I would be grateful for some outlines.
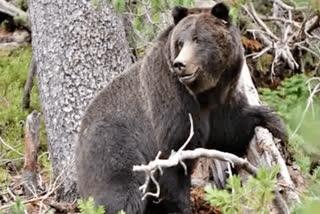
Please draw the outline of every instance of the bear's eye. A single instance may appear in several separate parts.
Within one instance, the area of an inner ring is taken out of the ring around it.
[[[183,42],[182,41],[178,41],[177,44],[178,49],[181,50],[183,46]]]
[[[198,37],[194,37],[193,40],[193,42],[197,44],[201,42],[200,41]]]

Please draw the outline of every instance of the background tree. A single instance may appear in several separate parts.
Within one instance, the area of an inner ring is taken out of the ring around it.
[[[119,16],[112,12],[107,2],[92,3],[88,1],[57,1],[53,0],[43,1],[29,0],[29,12],[32,29],[32,45],[33,57],[37,64],[37,74],[42,110],[46,128],[51,163],[56,177],[61,185],[58,191],[58,200],[73,201],[76,197],[76,188],[72,166],[75,144],[82,114],[92,98],[97,94],[101,88],[115,76],[124,70],[131,62],[129,54],[129,49],[125,36],[123,24]]]

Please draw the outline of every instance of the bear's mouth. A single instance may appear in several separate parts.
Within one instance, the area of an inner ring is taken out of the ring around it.
[[[178,78],[179,78],[180,81],[184,84],[189,84],[193,82],[197,77],[199,72],[199,69],[196,70],[196,71],[190,74],[180,74]]]

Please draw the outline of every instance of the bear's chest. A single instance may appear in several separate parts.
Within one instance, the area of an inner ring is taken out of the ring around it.
[[[199,116],[200,116],[200,122],[199,127],[200,125],[200,130],[201,136],[204,142],[207,142],[209,139],[210,130],[210,126],[209,119],[210,113],[209,109],[205,108],[207,109],[201,109]]]

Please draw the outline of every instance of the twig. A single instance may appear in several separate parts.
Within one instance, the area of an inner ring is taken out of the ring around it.
[[[285,9],[288,10],[297,10],[295,11],[306,10],[308,7],[307,6],[293,7],[286,4],[280,0],[272,0],[275,2],[280,6]]]
[[[257,25],[250,29],[246,30],[259,38],[265,47],[263,50],[258,53],[254,53],[245,57],[252,57],[255,59],[261,56],[269,50],[273,50],[274,56],[271,66],[271,81],[275,71],[275,66],[280,60],[286,62],[292,70],[299,68],[300,66],[294,57],[292,51],[296,50],[296,48],[306,50],[319,58],[320,54],[317,53],[317,45],[309,44],[312,41],[319,40],[320,37],[311,33],[316,28],[320,27],[320,18],[318,15],[312,14],[300,23],[293,20],[292,17],[292,11],[298,9],[287,5],[280,0],[273,0],[273,7],[274,10],[273,17],[262,16],[257,13],[252,3],[248,3],[248,5],[243,5],[242,7],[253,21]],[[271,30],[263,21],[276,21],[276,24],[281,33],[279,37],[275,34]],[[293,33],[293,26],[298,29]],[[286,16],[284,18],[278,16]]]
[[[280,0],[274,0],[275,4],[276,3],[281,7],[287,10],[292,10],[295,8],[284,3]]]
[[[296,27],[299,28],[301,27],[300,23],[296,22],[297,21],[290,20],[283,18],[277,17],[273,17],[260,15],[261,19],[264,21],[279,21],[285,23],[291,24]]]
[[[260,18],[256,12],[254,7],[252,3],[250,1],[249,5],[251,13],[254,18],[255,21],[267,32],[270,37],[277,41],[279,41],[279,39],[276,35],[275,36],[272,32]]]
[[[11,198],[15,201],[16,199],[16,197],[12,192],[9,187],[7,187],[7,191]]]
[[[191,114],[189,112],[188,117],[189,115],[190,124],[191,128],[190,126],[190,133],[188,138],[184,144],[178,151],[179,152],[183,150],[184,150],[191,140],[194,134],[193,121]]]
[[[0,166],[4,165],[10,162],[19,161],[24,159],[24,157],[20,157],[22,158],[8,159],[4,159],[0,160]]]
[[[25,155],[21,153],[8,144],[3,140],[1,136],[0,135],[0,140],[2,144],[3,144],[7,147],[11,149],[13,151],[22,156],[23,156]]]
[[[157,198],[159,197],[160,193],[160,186],[158,182],[156,180],[154,176],[155,172],[159,169],[161,175],[162,173],[162,167],[169,167],[177,165],[180,163],[184,168],[185,169],[185,173],[187,173],[187,169],[185,165],[182,161],[178,159],[174,159],[174,165],[168,166],[171,164],[164,166],[160,164],[160,165],[156,162],[162,162],[168,160],[160,160],[161,151],[159,151],[155,159],[156,160],[150,161],[148,165],[152,165],[152,167],[143,168],[146,165],[142,165],[138,166],[137,165],[133,166],[133,171],[144,171],[146,177],[145,182],[139,189],[142,191],[143,195],[142,200],[143,200],[148,196],[153,196]],[[170,154],[169,161],[171,157],[172,158],[177,157],[177,155],[183,152],[182,150],[186,147],[192,138],[194,134],[193,122],[191,114],[188,114],[190,121],[190,133],[188,138],[184,144],[182,146],[177,152],[172,151],[171,156]],[[148,186],[150,182],[150,179],[156,186],[156,193],[146,192]]]
[[[294,136],[300,128],[305,118],[307,112],[310,106],[311,104],[312,106],[313,100],[313,96],[320,91],[320,81],[315,87],[310,94],[308,98],[306,107],[303,112],[302,117],[299,123],[294,132],[293,132],[291,136]],[[307,84],[311,84],[309,83],[314,80],[319,80],[319,78],[312,78],[307,81]]]
[[[252,57],[254,59],[258,58],[264,54],[265,53],[272,49],[272,48],[273,47],[269,46],[265,48],[261,51],[260,52],[247,55],[246,54],[247,59],[248,57]]]
[[[179,164],[183,165],[186,171],[185,165],[183,161],[187,159],[194,159],[202,157],[212,158],[229,162],[234,166],[235,165],[245,169],[246,171],[255,176],[258,170],[246,160],[235,155],[228,153],[222,152],[215,150],[209,150],[200,148],[193,150],[183,150],[187,145],[190,141],[193,135],[194,131],[192,116],[189,114],[190,123],[191,125],[190,130],[190,134],[187,140],[180,149],[176,152],[172,151],[172,152],[168,159],[159,159],[161,152],[159,152],[154,161],[150,161],[148,165],[133,165],[133,171],[141,171],[145,172],[145,183],[139,188],[143,194],[142,200],[149,196],[159,197],[160,193],[160,185],[156,180],[154,176],[155,173],[158,169],[162,174],[162,168],[167,168],[175,166]],[[146,192],[149,184],[151,180],[156,186],[156,193]]]
[[[70,172],[70,168],[73,167],[73,161],[71,161],[70,165],[64,168],[66,169],[62,170],[60,174],[58,175],[53,184],[52,185],[50,180],[50,184],[46,194],[40,197],[37,196],[39,195],[35,195],[34,198],[20,202],[23,204],[31,203],[34,202],[38,201],[42,202],[46,199],[53,193],[62,185],[64,181],[67,177],[67,175],[63,176],[66,172]],[[1,210],[7,210],[9,207],[10,209],[11,204],[9,204],[1,207]],[[63,178],[60,180],[61,176]]]
[[[18,8],[12,4],[4,0],[0,0],[0,13],[3,13],[8,15],[12,17],[19,16],[24,17],[28,17],[28,13]],[[23,21],[23,26],[30,31],[30,25],[28,21]]]
[[[142,171],[149,172],[155,169],[161,168],[165,167],[166,168],[172,167],[177,165],[182,161],[188,159],[195,159],[200,157],[204,157],[217,159],[219,160],[226,161],[236,166],[243,168],[249,173],[253,175],[255,175],[257,171],[256,167],[255,167],[246,160],[235,155],[230,153],[223,152],[216,150],[211,150],[200,148],[193,150],[186,150],[174,153],[167,159],[160,159],[152,161],[147,165],[136,165],[133,167],[133,171]]]

